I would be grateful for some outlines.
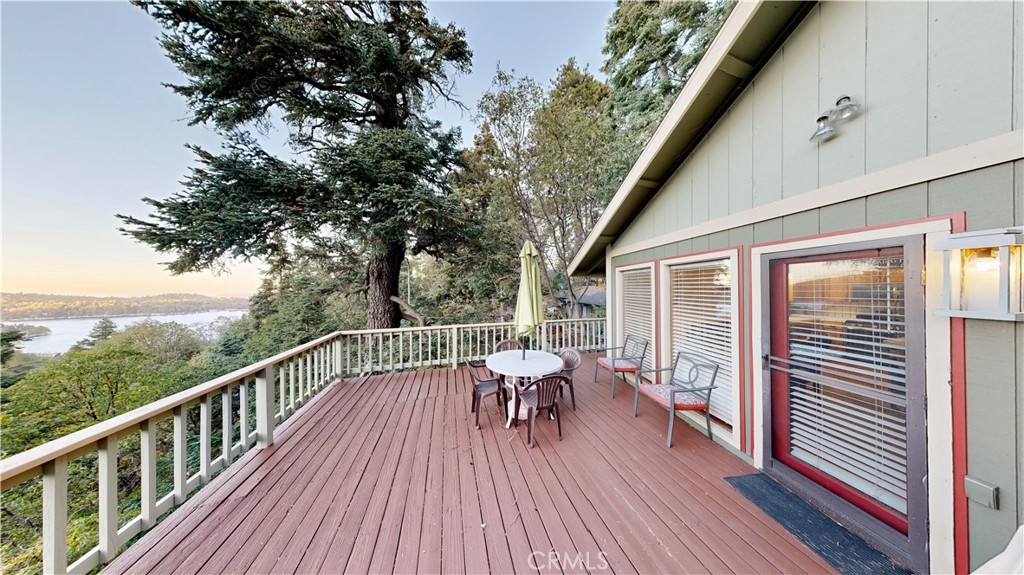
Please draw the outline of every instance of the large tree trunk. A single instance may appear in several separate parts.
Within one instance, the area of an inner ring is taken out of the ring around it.
[[[372,249],[367,266],[366,276],[367,282],[367,329],[387,329],[399,327],[402,315],[399,306],[389,298],[399,295],[400,273],[405,254],[404,242],[392,242],[382,242]]]

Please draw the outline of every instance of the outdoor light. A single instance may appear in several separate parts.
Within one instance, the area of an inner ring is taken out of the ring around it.
[[[830,125],[829,113],[824,113],[816,120],[817,128],[810,138],[810,141],[819,143],[827,141],[834,137],[837,134],[835,128]]]
[[[944,251],[944,308],[936,311],[938,315],[979,319],[1024,321],[1024,240],[1024,227],[1011,228],[954,234],[936,247]]]
[[[861,105],[853,100],[850,96],[842,95],[837,99],[835,107],[821,114],[816,121],[817,127],[810,139],[811,142],[821,143],[829,140],[836,136],[837,132],[833,124],[842,122],[852,117],[861,109]]]
[[[846,95],[842,95],[837,100],[834,108],[828,112],[828,117],[830,122],[836,122],[845,120],[855,115],[860,110],[861,106],[852,100],[852,98]]]

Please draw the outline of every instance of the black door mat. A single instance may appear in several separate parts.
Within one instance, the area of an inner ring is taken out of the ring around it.
[[[899,575],[912,574],[910,570],[896,564],[884,554],[870,546],[861,538],[826,516],[802,499],[762,473],[725,478],[731,485],[839,571],[844,574]]]

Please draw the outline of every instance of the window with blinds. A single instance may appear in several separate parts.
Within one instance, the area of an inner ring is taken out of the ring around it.
[[[788,271],[788,320],[787,324],[789,384],[788,388],[790,455],[838,479],[902,514],[907,514],[907,422],[904,258],[899,255],[789,264]]]
[[[718,388],[713,391],[711,399],[711,412],[713,416],[730,425],[733,421],[733,388],[734,328],[732,282],[729,258],[710,261],[675,265],[669,268],[669,295],[672,356],[680,352],[701,356],[720,365],[716,380]]]
[[[643,369],[654,369],[653,312],[653,293],[652,272],[651,267],[623,272],[621,276],[622,280],[622,316],[623,335],[633,335],[649,341]],[[622,345],[621,341],[616,345]]]

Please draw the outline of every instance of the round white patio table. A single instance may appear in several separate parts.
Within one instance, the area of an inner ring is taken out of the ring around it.
[[[522,350],[511,350],[493,354],[487,357],[486,366],[492,371],[506,376],[527,379],[527,380],[552,374],[559,372],[563,366],[562,359],[558,356],[547,352],[528,350],[524,354]],[[507,412],[509,416],[505,427],[511,427],[515,396],[518,392],[518,386],[514,384],[511,387],[513,391],[513,396],[509,401]],[[517,419],[525,419],[526,406],[521,406]]]

